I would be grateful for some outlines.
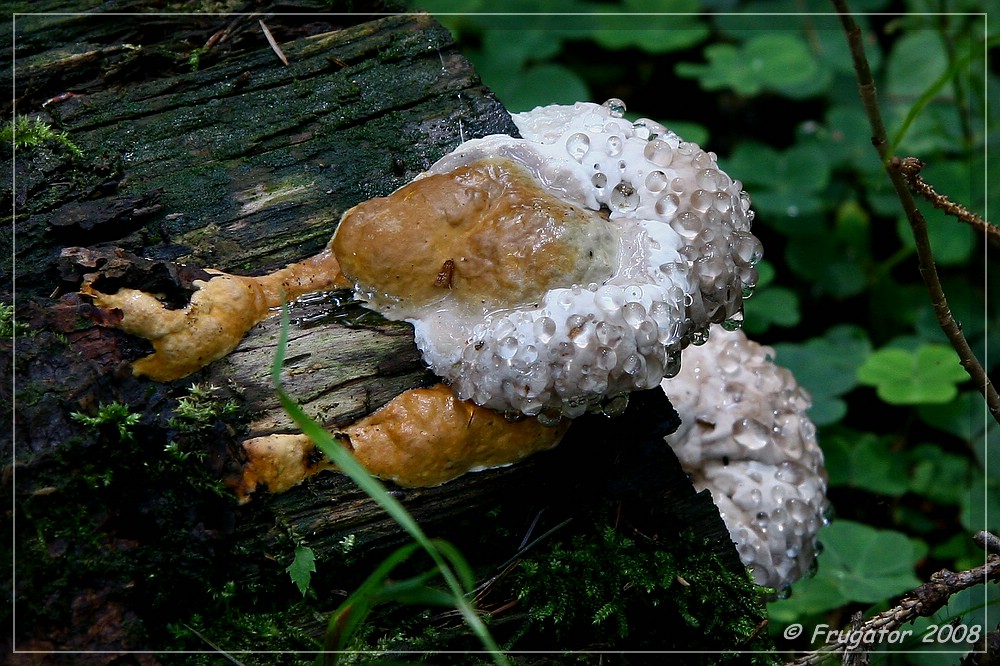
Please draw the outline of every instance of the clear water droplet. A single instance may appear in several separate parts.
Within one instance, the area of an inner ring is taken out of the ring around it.
[[[663,167],[669,166],[673,159],[673,150],[667,142],[657,139],[650,141],[644,146],[643,153],[644,157],[650,162],[658,166]]]
[[[645,183],[646,188],[651,192],[659,192],[666,188],[668,181],[666,175],[663,171],[655,170],[649,173],[646,178]]]
[[[713,203],[715,210],[716,210],[723,214],[727,213],[732,209],[733,199],[729,194],[723,191],[718,191],[715,196],[715,199]]]
[[[604,370],[610,370],[617,366],[617,355],[615,351],[607,347],[600,347],[597,351],[597,363],[598,367]]]
[[[606,144],[606,151],[609,156],[616,157],[622,153],[624,143],[622,137],[617,135],[613,135],[608,138]]]
[[[763,247],[760,241],[753,235],[747,232],[739,231],[735,235],[734,244],[735,256],[742,265],[752,266],[759,262],[763,255]]]
[[[508,336],[501,340],[497,349],[498,355],[503,359],[508,361],[513,358],[517,351],[518,347],[518,342],[516,338],[512,336]]]
[[[632,185],[626,182],[620,182],[612,191],[610,201],[612,208],[622,212],[634,211],[638,207],[639,201],[639,194]]]
[[[645,309],[641,303],[635,302],[627,302],[622,309],[622,316],[626,323],[634,328],[638,328],[645,319],[646,315]]]
[[[726,331],[735,331],[742,328],[744,320],[744,316],[743,312],[737,312],[730,317],[724,320],[721,325]]]
[[[631,353],[622,361],[622,370],[627,374],[633,375],[641,373],[645,365],[644,360],[639,354]]]
[[[674,194],[669,194],[660,198],[656,203],[654,207],[655,212],[660,216],[664,218],[668,221],[673,218],[679,208],[679,198]]]
[[[702,220],[697,216],[690,212],[684,212],[674,218],[671,222],[671,227],[682,237],[688,239],[693,239],[699,234],[703,227]]]
[[[719,173],[716,169],[707,168],[699,171],[696,178],[696,182],[700,188],[711,191],[715,191],[719,187],[718,180]]]
[[[699,150],[692,159],[692,163],[695,168],[701,170],[711,169],[714,166],[712,157],[709,153],[702,150]]]
[[[799,485],[806,479],[806,470],[796,463],[789,461],[785,461],[779,465],[774,477],[781,481],[794,485]]]
[[[590,139],[588,135],[580,131],[569,136],[566,141],[566,149],[569,155],[580,162],[590,149]]]
[[[770,439],[770,433],[767,428],[763,424],[756,420],[751,418],[744,418],[735,422],[732,428],[732,434],[734,441],[746,448],[752,450],[758,450],[766,446]]]
[[[536,346],[529,344],[522,347],[518,356],[524,363],[529,365],[537,360],[538,356],[538,351]]]
[[[599,290],[595,299],[596,304],[602,309],[610,313],[616,312],[621,309],[625,302],[625,294],[621,287],[614,285],[606,285]]]
[[[553,427],[559,424],[562,419],[562,413],[549,407],[539,412],[536,418],[543,426]]]
[[[690,201],[692,207],[697,210],[703,212],[707,210],[712,206],[714,199],[714,194],[703,189],[699,189],[691,194]]]
[[[623,393],[610,397],[602,403],[601,410],[606,416],[613,417],[619,416],[626,411],[628,404],[628,395]]]
[[[557,329],[555,321],[548,317],[542,316],[534,322],[534,332],[535,336],[539,341],[543,345],[549,342],[555,334]]]
[[[607,178],[604,173],[598,172],[593,175],[591,180],[594,187],[599,188],[604,188],[607,184]]]
[[[667,378],[676,376],[681,367],[681,354],[666,354],[663,367],[663,376]]]
[[[626,110],[626,105],[620,98],[611,98],[602,103],[602,106],[607,108],[611,117],[616,118],[622,118]]]

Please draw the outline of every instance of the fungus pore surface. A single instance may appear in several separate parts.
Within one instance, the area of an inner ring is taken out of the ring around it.
[[[620,99],[598,104],[541,107],[513,117],[523,138],[495,135],[465,142],[416,180],[386,198],[364,203],[346,213],[331,243],[345,276],[354,283],[357,295],[386,316],[411,322],[425,361],[462,398],[510,415],[536,416],[548,425],[590,411],[620,414],[630,391],[652,388],[678,371],[682,347],[705,341],[710,324],[741,320],[743,298],[755,285],[761,245],[749,230],[753,215],[743,187],[719,169],[715,157],[651,120],[626,121]]]
[[[709,489],[744,563],[751,568],[756,583],[781,590],[807,573],[814,564],[816,549],[815,539],[827,509],[825,472],[822,452],[817,443],[815,426],[805,413],[812,401],[788,370],[773,363],[774,350],[747,339],[742,331],[729,332],[714,326],[708,343],[685,350],[683,367],[675,377],[663,381],[661,385],[683,421],[678,430],[666,438],[697,489]]]

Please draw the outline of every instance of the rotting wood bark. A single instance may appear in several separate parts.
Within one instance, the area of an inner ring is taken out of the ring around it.
[[[269,375],[279,323],[275,317],[254,328],[235,352],[190,379],[162,386],[130,376],[129,362],[149,352],[147,345],[104,325],[110,322],[74,294],[82,270],[105,270],[109,280],[146,279],[180,283],[168,297],[183,300],[185,284],[204,266],[255,275],[311,255],[327,242],[342,212],[361,200],[389,193],[466,138],[515,130],[505,111],[455,49],[447,32],[426,16],[295,17],[276,13],[266,22],[290,64],[281,64],[254,23],[227,17],[103,17],[29,17],[18,23],[17,102],[19,113],[37,113],[67,132],[85,154],[81,160],[48,145],[15,160],[13,273],[0,276],[6,292],[16,276],[19,320],[31,328],[17,338],[14,460],[17,468],[18,555],[92,575],[79,560],[128,557],[141,564],[109,569],[105,578],[59,587],[35,578],[50,569],[30,567],[19,572],[16,595],[21,621],[16,639],[18,649],[156,649],[167,636],[152,624],[169,607],[178,619],[210,600],[211,591],[229,579],[274,591],[295,544],[308,543],[336,580],[317,581],[319,589],[347,589],[365,576],[386,551],[406,540],[398,528],[342,475],[325,474],[280,496],[260,495],[245,508],[200,496],[184,506],[178,534],[150,536],[142,523],[178,525],[163,517],[165,503],[186,500],[169,493],[157,472],[145,487],[128,485],[128,474],[144,479],[142,455],[154,463],[178,436],[178,403],[193,383],[216,385],[240,404],[241,422],[221,419],[209,425],[203,467],[218,478],[234,472],[240,438],[290,429],[272,391]],[[471,475],[437,488],[406,490],[399,495],[427,530],[464,546],[476,566],[490,566],[516,552],[519,538],[490,541],[482,516],[502,506],[505,526],[522,528],[541,512],[547,512],[537,531],[611,501],[647,539],[668,544],[686,526],[733,572],[741,568],[717,512],[705,494],[695,495],[668,448],[654,445],[671,423],[668,403],[661,397],[635,399],[627,420],[584,422],[561,447],[519,465]],[[333,428],[354,421],[406,389],[433,381],[418,357],[409,325],[382,320],[336,292],[293,303],[285,387],[311,415]],[[92,413],[114,400],[141,413],[132,444],[85,430],[70,413]],[[40,517],[65,510],[67,502],[78,504],[93,531],[82,544]],[[67,246],[84,246],[107,259],[119,248],[140,258],[75,267],[58,258]],[[137,572],[165,569],[174,574],[137,580]],[[351,558],[341,557],[345,538],[354,542]],[[191,53],[202,48],[198,69],[192,68]],[[180,595],[177,585],[199,590]]]

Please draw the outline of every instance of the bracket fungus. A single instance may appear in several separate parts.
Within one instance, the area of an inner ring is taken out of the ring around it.
[[[602,104],[552,105],[513,116],[522,138],[498,135],[467,141],[396,193],[360,204],[345,214],[331,243],[345,277],[354,283],[358,296],[386,316],[411,322],[425,361],[463,399],[512,415],[536,416],[550,424],[593,410],[619,414],[629,391],[652,388],[679,370],[681,348],[705,340],[709,324],[742,319],[742,299],[754,285],[761,245],[749,231],[752,214],[743,188],[718,168],[715,157],[651,120],[628,121],[620,99]]]
[[[681,417],[681,426],[666,438],[697,489],[709,489],[743,561],[752,571],[756,583],[781,590],[810,571],[816,556],[816,535],[826,515],[826,475],[814,425],[805,413],[812,401],[788,370],[773,363],[774,350],[749,340],[742,331],[729,332],[715,327],[706,345],[686,349],[681,372],[661,385]]]
[[[682,417],[683,426],[667,439],[698,488],[710,488],[743,558],[760,584],[779,587],[800,576],[813,559],[813,539],[823,517],[825,481],[813,426],[804,413],[810,401],[788,372],[770,363],[769,352],[736,331],[742,318],[742,302],[755,286],[762,244],[749,232],[754,213],[741,184],[720,170],[715,156],[653,121],[624,119],[624,103],[614,98],[602,104],[551,105],[512,116],[521,136],[493,135],[465,142],[395,193],[358,204],[344,214],[327,248],[318,255],[256,279],[209,272],[185,308],[171,310],[152,294],[125,289],[105,295],[86,279],[82,290],[103,307],[122,310],[122,329],[151,340],[156,353],[137,362],[133,371],[163,381],[179,378],[230,352],[246,332],[283,301],[313,291],[350,287],[361,301],[390,319],[410,321],[425,362],[445,384],[406,392],[340,432],[371,472],[405,485],[435,485],[473,469],[506,464],[557,444],[570,420],[589,411],[620,415],[630,392],[662,386]],[[238,492],[244,497],[259,484],[281,491],[324,466],[309,462],[311,446],[301,435],[277,434],[249,440],[244,447],[250,459]]]

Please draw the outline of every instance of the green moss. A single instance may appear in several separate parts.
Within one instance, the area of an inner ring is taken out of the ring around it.
[[[539,666],[543,664],[630,664],[630,652],[699,651],[703,654],[683,654],[683,663],[725,664],[729,663],[780,664],[767,631],[761,631],[765,614],[760,590],[746,572],[730,572],[692,531],[686,530],[658,541],[616,524],[616,512],[604,505],[575,517],[523,553],[513,565],[481,571],[481,580],[490,582],[479,589],[480,608],[491,611],[489,629],[516,666]],[[430,663],[490,664],[488,655],[449,660],[443,652],[476,649],[469,636],[443,614],[386,606],[373,612],[352,648],[357,650],[428,651],[423,659]],[[479,533],[494,535],[492,549],[496,549],[495,520],[502,511],[490,511],[490,525]],[[356,663],[368,663],[373,657],[356,656]],[[574,651],[570,654],[552,654],[552,650]],[[422,662],[416,655],[406,655],[411,661]]]
[[[661,546],[606,525],[545,546],[522,561],[511,584],[531,620],[510,642],[510,647],[549,641],[559,645],[623,647],[634,650],[674,650],[673,636],[681,635],[683,649],[722,650],[714,659],[717,664],[737,658],[735,651],[769,649],[764,640],[755,640],[755,632],[763,612],[758,593],[748,575],[736,575],[726,570],[714,555],[703,550],[690,532],[668,546]]]
[[[215,420],[233,415],[239,410],[239,406],[235,399],[220,397],[220,388],[209,384],[193,384],[188,389],[188,395],[180,398],[174,411],[174,416],[169,420],[169,425],[185,433],[195,433],[209,428]]]
[[[0,143],[12,144],[16,150],[41,145],[47,142],[57,143],[77,157],[83,157],[83,152],[77,145],[70,140],[66,132],[59,132],[43,121],[37,118],[33,119],[27,116],[18,116],[14,120],[0,130]]]
[[[0,338],[9,339],[13,337],[16,325],[14,317],[14,308],[12,304],[8,304],[0,303]]]
[[[213,420],[200,408],[187,413],[200,419],[187,433],[167,426],[171,412],[155,403],[127,405],[121,402],[104,403],[92,414],[79,414],[74,419],[83,425],[78,435],[36,459],[18,480],[16,564],[19,587],[15,601],[20,627],[35,627],[37,632],[72,626],[75,600],[99,595],[136,613],[129,639],[159,646],[172,640],[166,631],[165,623],[188,620],[191,607],[220,613],[240,593],[251,599],[260,592],[255,583],[238,580],[228,556],[235,544],[228,535],[236,500],[223,491],[207,440],[213,439],[216,453],[237,430],[237,417],[230,403],[202,387],[188,394],[210,403]],[[163,394],[154,393],[149,400],[165,401]],[[207,454],[193,455],[196,446]]]
[[[127,405],[115,401],[107,404],[100,404],[96,414],[92,416],[78,412],[71,413],[72,419],[94,429],[103,429],[108,427],[117,432],[119,441],[132,440],[133,436],[132,430],[141,418],[141,414],[132,412]]]

